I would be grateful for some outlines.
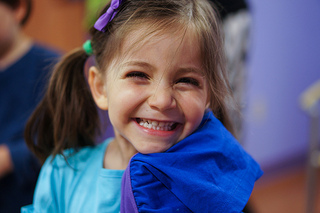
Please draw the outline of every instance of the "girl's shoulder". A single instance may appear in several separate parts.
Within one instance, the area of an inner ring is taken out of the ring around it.
[[[53,159],[53,156],[49,156],[43,166],[44,167],[48,166],[50,167],[62,169],[63,168],[74,168],[78,169],[87,164],[93,161],[99,161],[104,158],[105,151],[109,143],[111,142],[112,138],[109,138],[104,141],[103,142],[93,146],[89,146],[83,147],[79,149],[75,149],[73,148],[64,150],[63,153],[64,154],[60,154],[56,155]]]
[[[65,212],[64,209],[75,208],[70,206],[72,202],[74,206],[74,200],[79,201],[74,197],[79,198],[79,191],[87,192],[83,194],[90,194],[91,190],[95,190],[94,187],[87,187],[91,183],[96,183],[103,166],[103,159],[107,146],[112,139],[108,139],[98,145],[92,146],[84,147],[79,150],[69,149],[64,151],[62,155],[58,155],[53,158],[52,156],[48,157],[41,169],[35,190],[33,204],[23,209],[26,212]],[[70,211],[73,212],[80,212],[78,211]]]

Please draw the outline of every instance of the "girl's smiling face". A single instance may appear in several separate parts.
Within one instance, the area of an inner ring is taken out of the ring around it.
[[[139,29],[128,34],[123,44],[121,58],[115,58],[113,65],[109,66],[104,82],[103,91],[105,100],[102,107],[97,103],[100,108],[108,109],[110,120],[114,128],[115,134],[115,141],[120,142],[131,143],[138,152],[146,154],[150,153],[163,152],[195,131],[199,125],[209,102],[208,97],[208,86],[202,71],[202,63],[200,55],[199,42],[194,33],[190,30],[173,33],[169,32],[158,35],[154,35],[144,39],[142,42],[137,42],[147,31],[143,29]],[[135,45],[140,45],[137,49]]]

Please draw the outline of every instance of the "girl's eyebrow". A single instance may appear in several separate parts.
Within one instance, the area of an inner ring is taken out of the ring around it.
[[[194,73],[200,75],[204,75],[204,74],[203,70],[200,69],[196,67],[191,66],[193,67],[187,67],[178,69],[177,73],[179,74]]]
[[[156,68],[150,64],[146,62],[140,61],[129,61],[124,63],[123,62],[122,66],[138,66],[149,70],[153,70]]]
[[[122,66],[136,66],[144,68],[148,70],[155,70],[155,67],[152,65],[146,62],[142,61],[129,61],[124,63],[123,62]],[[179,68],[176,74],[179,74],[194,73],[198,75],[204,75],[204,71],[196,67],[192,66],[190,67],[185,67]]]

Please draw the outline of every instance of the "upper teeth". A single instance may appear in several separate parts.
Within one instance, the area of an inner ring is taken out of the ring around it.
[[[140,123],[139,123],[140,125],[150,129],[165,131],[170,131],[172,128],[172,124],[173,126],[174,122],[161,122],[149,120],[141,119]]]

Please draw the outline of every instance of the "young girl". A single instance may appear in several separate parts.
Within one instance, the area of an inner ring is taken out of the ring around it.
[[[235,197],[244,196],[237,208],[241,211],[250,195],[254,182],[261,174],[259,167],[235,142],[233,137],[222,125],[232,132],[232,128],[226,113],[227,103],[230,98],[229,89],[224,67],[223,50],[218,19],[210,4],[205,0],[113,0],[103,11],[91,32],[92,37],[91,42],[84,45],[84,49],[78,49],[66,56],[55,68],[50,81],[46,95],[30,119],[26,129],[26,138],[29,146],[44,164],[37,184],[33,205],[25,208],[23,212],[119,212],[120,204],[121,179],[125,168],[141,155],[147,157],[156,154],[168,153],[177,154],[176,163],[184,156],[187,164],[194,166],[194,161],[201,166],[206,160],[193,155],[202,151],[210,159],[216,159],[221,172],[205,167],[212,177],[219,176],[227,178],[230,183],[234,177],[237,188],[249,188],[245,190],[230,190],[230,195]],[[99,119],[96,106],[107,111],[116,135],[97,146],[94,140],[99,130]],[[92,54],[97,64],[89,69],[88,80],[89,88],[83,71],[87,57]],[[148,200],[149,188],[143,196],[153,209],[147,208],[141,210],[146,212],[155,210],[159,207],[151,204],[165,193],[157,195]],[[204,191],[213,188],[231,189],[229,185],[216,183],[214,178]],[[125,190],[132,178],[140,178],[132,174],[128,179],[124,178],[123,189]],[[122,208],[122,212],[131,212],[128,201],[124,196],[122,203],[129,208]],[[139,182],[138,186],[144,194],[143,186],[153,182]],[[209,152],[205,149],[212,145],[220,152]],[[189,154],[179,155],[182,146],[187,148]],[[170,168],[175,172],[175,164],[170,159]],[[229,199],[225,196],[216,196],[216,200]],[[167,159],[161,156],[159,165]],[[217,138],[220,143],[209,143]],[[230,210],[226,205],[225,212],[234,212]],[[173,183],[179,182],[179,179],[172,179]],[[210,211],[215,212],[213,204]],[[164,201],[162,205],[168,210]],[[203,135],[201,129],[206,129]],[[190,159],[187,155],[196,157]],[[176,164],[179,170],[181,164]],[[242,187],[238,185],[246,182]],[[185,170],[190,171],[186,165]],[[181,176],[180,179],[189,177]]]

